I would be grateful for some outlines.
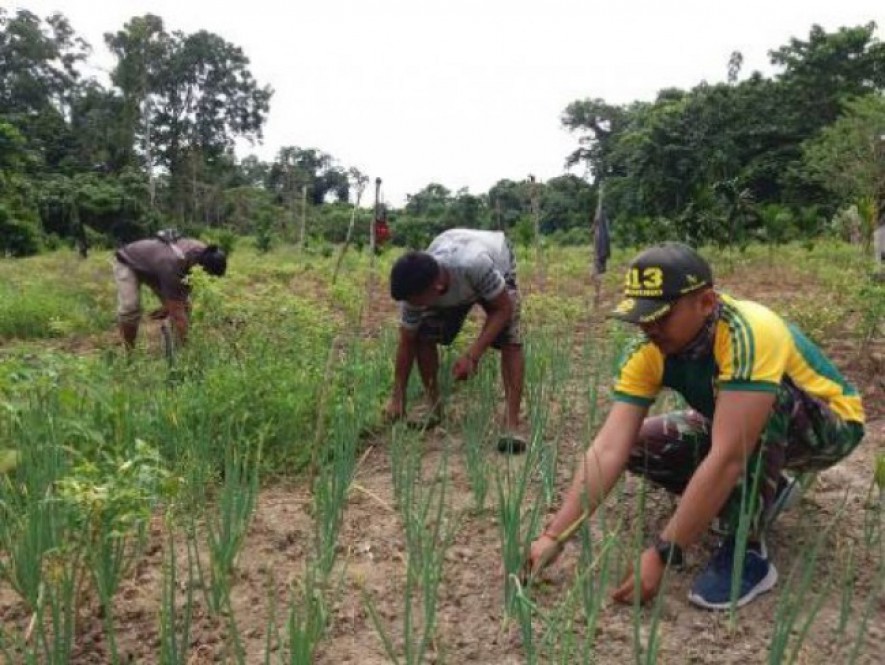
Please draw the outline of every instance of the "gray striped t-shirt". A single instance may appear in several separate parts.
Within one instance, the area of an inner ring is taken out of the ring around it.
[[[426,251],[436,259],[450,274],[449,288],[433,305],[433,309],[457,307],[482,300],[489,301],[494,299],[505,289],[506,283],[515,281],[515,264],[512,251],[503,232],[465,229],[452,229],[442,233],[434,239]],[[401,308],[401,323],[403,327],[413,329],[419,326],[424,308],[414,307],[403,301]]]

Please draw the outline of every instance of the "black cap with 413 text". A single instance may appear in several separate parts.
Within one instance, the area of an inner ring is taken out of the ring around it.
[[[623,299],[611,314],[612,317],[632,323],[650,323],[664,316],[671,308],[673,303],[683,296],[703,288],[713,286],[713,278],[709,264],[691,248],[681,243],[667,242],[646,249],[633,259],[627,271]]]

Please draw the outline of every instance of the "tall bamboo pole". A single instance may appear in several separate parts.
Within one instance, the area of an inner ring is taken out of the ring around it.
[[[287,162],[286,169],[286,178],[287,180],[285,190],[288,194],[288,206],[291,217],[293,233],[293,242],[297,242],[296,231],[299,225],[298,213],[296,203],[295,184],[291,164]]]
[[[539,185],[534,175],[529,175],[531,207],[532,211],[534,231],[536,269],[538,277],[539,290],[543,291],[545,278],[545,272],[542,257],[541,244],[540,219]]]
[[[359,207],[360,200],[365,188],[365,182],[358,182],[357,189],[357,194],[355,203],[353,207],[351,216],[346,235],[345,241],[339,253],[333,274],[332,283],[334,286],[338,275],[343,258],[351,242],[352,234],[355,224],[356,215]]]
[[[305,184],[302,188],[301,215],[301,222],[299,238],[299,252],[304,250],[306,224],[307,206],[307,187]]]
[[[376,177],[375,182],[374,212],[370,228],[370,246],[371,264],[374,270],[374,261],[376,246],[376,221],[379,217],[380,213],[380,189],[382,181],[381,177]]]
[[[591,282],[593,286],[593,304],[592,311],[596,311],[600,300],[602,275],[597,271],[596,248],[596,234],[599,232],[598,227],[602,220],[604,192],[604,183],[601,179],[599,182],[597,204],[595,212],[591,220],[591,241],[592,245],[591,260]]]
[[[360,311],[360,317],[359,326],[362,330],[363,316],[366,306],[370,308],[373,306],[376,263],[376,221],[380,212],[380,191],[382,180],[379,176],[375,178],[375,197],[374,208],[370,228],[370,268],[366,284],[366,294],[365,305]]]

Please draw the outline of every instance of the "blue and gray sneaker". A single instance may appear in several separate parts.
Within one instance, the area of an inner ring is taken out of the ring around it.
[[[761,526],[763,530],[767,531],[781,514],[798,504],[801,499],[804,488],[800,476],[792,477],[782,473],[779,477],[774,500],[761,515]],[[724,538],[733,532],[734,528],[719,516],[712,520],[710,530],[715,534]]]
[[[730,537],[720,544],[705,568],[695,580],[688,597],[691,602],[698,606],[713,610],[728,610],[731,606],[732,577],[736,550],[734,537]],[[744,556],[742,573],[735,600],[735,607],[742,607],[761,594],[770,590],[775,586],[778,576],[776,569],[769,561],[764,543],[748,543]]]

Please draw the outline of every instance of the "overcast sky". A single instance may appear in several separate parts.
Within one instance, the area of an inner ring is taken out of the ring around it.
[[[578,140],[560,127],[560,115],[570,101],[596,96],[616,104],[652,99],[659,89],[725,80],[729,54],[737,49],[745,55],[742,77],[757,69],[770,74],[767,52],[794,37],[806,38],[813,22],[828,30],[876,21],[880,40],[885,26],[885,0],[669,0],[535,0],[310,0],[0,0],[9,9],[26,8],[42,17],[60,10],[94,49],[91,62],[108,70],[114,64],[101,35],[119,29],[130,17],[150,12],[163,18],[167,29],[191,32],[204,28],[243,48],[257,80],[275,90],[262,144],[240,150],[241,157],[251,151],[269,161],[284,144],[318,148],[333,155],[343,167],[356,166],[373,178],[382,177],[385,200],[396,206],[431,182],[482,194],[500,178],[523,179],[531,172],[544,181],[564,172],[564,160]]]

